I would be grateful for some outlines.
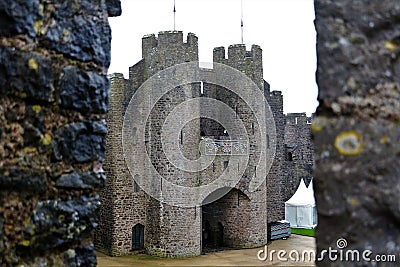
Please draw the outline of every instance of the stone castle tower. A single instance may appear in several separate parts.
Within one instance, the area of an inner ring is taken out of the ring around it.
[[[270,92],[269,84],[263,80],[262,49],[254,44],[249,52],[244,45],[233,45],[228,48],[227,58],[223,47],[214,48],[213,62],[226,64],[246,74],[259,87],[270,107],[275,121],[276,137],[273,144],[269,144],[269,135],[267,147],[275,145],[276,153],[270,171],[261,186],[254,193],[248,190],[249,177],[258,174],[256,167],[257,153],[260,146],[257,142],[255,136],[264,133],[254,126],[255,120],[254,116],[242,99],[227,89],[214,84],[204,83],[194,83],[180,86],[169,92],[158,101],[146,122],[146,133],[145,137],[146,149],[142,153],[150,158],[153,165],[159,174],[178,185],[195,187],[215,180],[228,166],[229,158],[225,156],[216,156],[212,164],[202,171],[193,173],[179,169],[169,162],[162,149],[161,138],[161,128],[167,117],[174,107],[188,100],[202,96],[217,99],[228,105],[242,121],[249,136],[249,161],[243,176],[234,188],[220,188],[228,192],[223,197],[205,205],[187,208],[168,205],[146,194],[132,178],[124,160],[122,144],[122,129],[125,112],[133,95],[144,82],[159,71],[178,64],[198,60],[198,38],[190,32],[185,43],[181,31],[171,31],[142,37],[142,60],[129,68],[129,79],[124,79],[122,74],[110,74],[111,89],[110,110],[107,120],[108,130],[105,169],[107,176],[106,187],[101,197],[100,223],[94,239],[97,248],[111,255],[122,255],[136,249],[145,249],[148,254],[170,257],[175,257],[199,255],[204,247],[210,246],[247,247],[256,247],[267,243],[267,223],[283,219],[286,179],[284,170],[287,159],[287,151],[284,140],[286,119],[283,113],[283,98],[281,92],[277,91]],[[214,121],[200,116],[185,125],[180,132],[180,150],[187,159],[196,159],[198,155],[199,140],[206,138],[219,142],[225,142],[231,140],[223,127]],[[186,113],[198,112],[187,108]],[[135,168],[144,168],[145,165],[138,164]],[[231,168],[230,172],[235,175],[235,168]],[[200,110],[208,108],[200,106]]]
[[[311,127],[312,117],[307,117],[306,113],[288,113],[286,117],[285,135],[284,139],[285,145],[285,159],[284,161],[285,165],[283,169],[284,175],[284,182],[285,186],[283,189],[282,193],[284,201],[287,201],[295,192],[302,178],[305,182],[306,186],[308,186],[313,178],[312,173],[314,162],[314,148],[311,136]]]

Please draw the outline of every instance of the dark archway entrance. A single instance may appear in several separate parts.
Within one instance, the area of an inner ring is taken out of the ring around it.
[[[213,250],[224,247],[224,228],[221,222],[217,223],[216,227],[212,227],[207,219],[203,224],[202,239],[202,243],[203,249],[208,249]]]
[[[221,247],[225,246],[224,245],[224,228],[221,222],[218,222],[217,232],[216,233],[216,237],[215,235],[216,241],[215,239],[216,246]]]
[[[250,209],[248,205],[250,199],[241,191],[234,188],[222,188],[217,190],[208,196],[205,200],[214,200],[202,206],[202,248],[204,253],[215,251],[226,249],[226,248],[240,246],[243,239],[247,238],[247,234],[246,229],[242,226],[249,224],[249,217],[248,213]],[[216,198],[218,195],[223,197]]]
[[[141,224],[137,224],[133,227],[132,228],[132,250],[137,250],[144,249],[144,226]]]
[[[210,247],[212,243],[211,240],[211,234],[212,236],[211,228],[210,224],[208,220],[206,220],[203,225],[202,234],[202,242],[203,248],[208,247]]]

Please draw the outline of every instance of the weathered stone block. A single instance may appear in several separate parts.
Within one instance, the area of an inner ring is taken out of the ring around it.
[[[10,47],[0,47],[0,93],[3,95],[10,95],[22,98],[32,98],[44,101],[53,101],[54,79],[54,74],[50,59],[37,53],[22,52]]]
[[[319,88],[320,105],[312,127],[314,132],[316,165],[315,172],[315,189],[319,220],[319,224],[316,232],[318,250],[334,248],[339,237],[347,239],[347,247],[342,250],[372,250],[371,258],[378,254],[390,254],[399,255],[400,250],[399,209],[399,169],[400,149],[398,143],[400,132],[398,125],[400,118],[399,88],[400,74],[398,70],[400,38],[400,5],[399,1],[381,0],[359,0],[355,1],[337,0],[315,0],[316,17],[318,60],[317,80]],[[326,259],[318,263],[321,267],[335,264],[339,266],[366,266],[375,262],[333,262]],[[393,263],[383,263],[383,266],[392,266]]]
[[[85,172],[87,173],[78,173],[74,172],[74,173],[62,175],[57,181],[56,184],[57,187],[67,189],[88,189],[99,188],[103,186],[105,179],[105,174],[103,173]]]
[[[80,123],[75,123],[67,125],[59,129],[55,134],[54,152],[57,159],[65,159],[74,162],[103,161],[106,145],[106,137],[107,129],[104,123],[100,122],[82,122]]]
[[[110,63],[111,35],[111,30],[106,20],[100,19],[95,20],[89,15],[81,15],[80,7],[86,7],[82,3],[81,6],[69,12],[69,9],[61,11],[64,6],[59,6],[57,10],[60,11],[55,15],[54,19],[42,37],[43,43],[51,49],[63,54],[67,57],[73,58],[85,62],[92,61],[103,67],[108,67]]]
[[[39,19],[40,15],[40,9],[38,0],[2,0],[0,3],[0,36],[4,35],[9,36],[22,33],[27,34],[32,37],[36,37],[35,25]]]
[[[96,210],[100,204],[97,197],[88,198],[83,196],[76,199],[66,201],[58,200],[54,200],[42,201],[37,204],[30,219],[29,225],[26,229],[26,242],[20,242],[22,245],[30,250],[44,250],[62,246],[79,240],[82,236],[89,235],[93,229],[97,226],[97,221]]]
[[[314,132],[316,147],[315,153],[318,166],[315,170],[316,183],[315,190],[317,195],[319,222],[317,243],[320,249],[325,249],[339,238],[345,238],[348,242],[348,249],[359,249],[360,251],[372,248],[374,254],[390,253],[398,254],[400,247],[392,244],[400,244],[400,229],[396,226],[400,220],[399,193],[400,183],[398,177],[400,170],[398,163],[400,152],[400,147],[395,140],[399,140],[400,134],[397,124],[382,120],[363,121],[356,118],[345,118],[324,118],[323,128],[319,131]]]
[[[109,93],[109,81],[105,75],[100,75],[94,72],[87,72],[76,67],[69,66],[64,69],[60,84],[60,104],[66,108],[74,109],[85,112],[104,113],[108,111]]]
[[[329,90],[320,90],[319,99],[324,101],[327,108],[336,108],[331,106],[335,98],[345,96],[367,95],[370,89],[374,88],[377,84],[389,81],[400,81],[400,73],[393,69],[393,63],[399,61],[399,54],[397,48],[400,44],[400,2],[391,0],[373,1],[364,0],[354,1],[340,1],[319,0],[315,2],[316,12],[316,28],[318,32],[318,43],[317,50],[319,55],[326,55],[323,59],[318,61],[317,80],[318,84],[324,84],[329,85]]]

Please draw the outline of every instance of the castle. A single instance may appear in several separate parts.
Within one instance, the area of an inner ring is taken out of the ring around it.
[[[310,181],[313,162],[313,152],[310,129],[310,119],[303,113],[283,114],[283,97],[280,91],[270,91],[269,85],[263,78],[262,49],[254,44],[250,51],[246,51],[246,46],[242,44],[229,46],[226,58],[225,47],[214,48],[213,61],[234,68],[249,77],[267,101],[268,109],[274,120],[274,125],[264,124],[269,129],[261,129],[255,125],[256,119],[252,111],[242,99],[226,88],[216,84],[197,82],[180,86],[162,96],[153,107],[145,125],[145,149],[134,152],[140,157],[149,157],[154,169],[169,181],[179,185],[193,187],[207,184],[214,181],[223,173],[229,173],[233,176],[237,175],[239,167],[231,166],[229,156],[217,154],[210,165],[198,172],[191,172],[180,169],[170,162],[163,150],[161,139],[163,125],[174,107],[194,98],[213,98],[224,103],[234,111],[233,116],[241,120],[248,135],[248,162],[242,175],[235,185],[227,188],[222,185],[215,191],[224,190],[225,195],[221,198],[190,207],[172,205],[146,193],[133,177],[132,169],[128,169],[122,141],[124,117],[132,97],[145,82],[156,73],[181,63],[198,61],[198,38],[190,32],[185,43],[182,31],[171,31],[142,37],[142,60],[129,68],[129,79],[125,79],[122,74],[117,73],[110,75],[111,92],[110,109],[107,119],[108,128],[106,158],[104,164],[107,177],[106,186],[102,193],[99,225],[95,235],[95,244],[98,249],[110,255],[122,255],[137,249],[145,249],[147,253],[167,257],[179,257],[199,255],[205,247],[216,246],[246,248],[260,246],[267,243],[267,223],[284,219],[284,203],[294,192],[301,178]],[[183,117],[199,112],[198,117],[185,124],[179,132],[180,151],[188,160],[197,160],[200,140],[207,140],[223,145],[232,141],[232,136],[228,136],[225,127],[210,118],[201,118],[200,112],[210,107],[199,105],[199,110],[187,108]],[[274,157],[267,159],[272,163],[270,167],[263,165],[257,166],[261,145],[256,137],[262,136],[267,142],[265,150],[274,149]],[[261,173],[267,173],[256,190],[249,190],[249,180]],[[141,171],[145,177],[139,177],[146,180],[152,175],[145,163],[139,160],[133,168]],[[268,135],[272,128],[274,132],[274,138]],[[214,70],[201,70],[212,73]],[[162,187],[162,182],[155,185]]]

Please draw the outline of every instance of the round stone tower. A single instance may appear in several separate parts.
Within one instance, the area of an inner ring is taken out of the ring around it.
[[[174,206],[163,203],[163,197],[162,193],[155,198],[148,197],[146,203],[145,239],[144,244],[148,253],[161,256],[174,257],[199,255],[201,251],[200,240],[200,208],[186,208]],[[169,113],[178,105],[188,100],[200,96],[200,84],[184,84],[170,91],[161,97],[154,106],[146,123],[146,136],[147,150],[142,153],[147,153],[158,174],[173,184],[191,187],[197,186],[198,174],[184,171],[174,166],[167,158],[161,140],[162,127]],[[183,34],[179,30],[169,32],[160,32],[157,37],[153,34],[143,37],[143,61],[141,67],[141,77],[145,80],[162,70],[181,63],[198,60],[198,44],[197,37],[189,32],[186,42],[183,42]],[[197,158],[200,135],[200,119],[189,121],[180,131],[180,150],[187,159],[193,159]],[[192,113],[193,109],[179,110],[185,113]],[[179,149],[168,153],[180,153]],[[130,79],[137,80],[137,74]],[[135,66],[130,71],[134,74]],[[166,190],[160,188],[160,193]],[[181,197],[177,192],[176,198]],[[162,187],[162,181],[158,186]],[[149,171],[147,175],[152,175]],[[153,88],[157,90],[161,88]]]

